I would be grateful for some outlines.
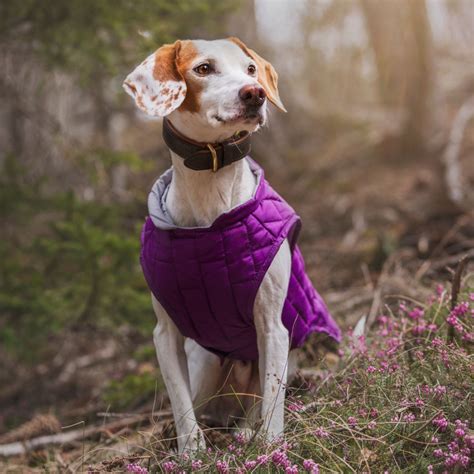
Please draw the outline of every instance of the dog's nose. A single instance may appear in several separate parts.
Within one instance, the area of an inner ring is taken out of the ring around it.
[[[243,103],[247,106],[258,106],[258,107],[262,106],[266,98],[266,94],[264,89],[258,85],[246,85],[239,90],[239,97]]]

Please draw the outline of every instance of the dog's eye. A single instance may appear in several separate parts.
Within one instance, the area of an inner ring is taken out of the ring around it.
[[[251,63],[248,67],[247,71],[249,75],[254,75],[256,72],[256,66],[252,64]]]
[[[212,72],[212,68],[210,64],[208,63],[203,63],[193,69],[197,74],[202,75],[207,75],[211,73]]]

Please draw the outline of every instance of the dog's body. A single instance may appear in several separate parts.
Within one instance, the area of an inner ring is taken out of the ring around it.
[[[205,410],[220,424],[241,419],[241,429],[251,429],[256,420],[261,420],[261,432],[269,440],[282,435],[284,426],[284,398],[289,368],[289,334],[282,322],[282,310],[288,290],[292,262],[289,242],[285,240],[276,254],[258,290],[253,307],[253,316],[257,337],[258,361],[222,360],[190,339],[185,338],[157,299],[152,297],[153,306],[158,320],[154,333],[154,341],[161,370],[172,405],[180,450],[202,448],[204,441],[195,416]],[[184,41],[162,47],[129,75],[124,86],[140,108],[151,115],[166,116],[181,135],[200,143],[220,143],[242,130],[253,132],[266,122],[267,99],[284,111],[278,94],[276,74],[272,66],[238,40],[232,39],[215,41]],[[164,204],[173,222],[182,227],[209,227],[218,217],[251,199],[258,183],[245,158],[216,171],[195,171],[186,167],[182,158],[171,151],[173,174]]]
[[[264,279],[255,301],[254,314],[259,354],[258,368],[253,362],[229,361],[221,365],[219,357],[206,350],[190,339],[185,340],[158,301],[153,297],[153,305],[158,321],[153,335],[161,370],[172,404],[180,449],[197,447],[203,436],[198,436],[199,431],[195,416],[195,406],[201,413],[207,400],[207,411],[216,422],[228,424],[231,418],[242,418],[246,415],[251,417],[244,429],[251,428],[255,417],[259,417],[251,407],[255,401],[252,397],[232,395],[224,398],[221,394],[255,394],[262,397],[261,417],[268,421],[264,429],[268,438],[272,439],[283,432],[283,409],[285,386],[287,379],[289,338],[288,333],[281,320],[281,313],[288,286],[291,262],[289,246],[286,242],[281,248]],[[172,153],[173,177],[166,203],[167,208],[178,225],[189,226],[197,225],[206,226],[211,224],[217,217],[249,199],[255,187],[255,179],[246,160],[242,160],[223,169],[217,173],[192,171],[184,167],[182,159]]]

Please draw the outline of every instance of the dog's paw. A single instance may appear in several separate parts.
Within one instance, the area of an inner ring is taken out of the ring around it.
[[[199,427],[195,427],[188,435],[178,438],[178,451],[180,455],[186,453],[191,455],[196,452],[205,449],[206,445],[204,435],[202,431]]]
[[[234,437],[239,444],[242,444],[247,443],[253,440],[257,436],[258,432],[252,428],[246,427],[238,430]]]

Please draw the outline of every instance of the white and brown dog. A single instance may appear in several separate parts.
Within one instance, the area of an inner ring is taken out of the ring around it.
[[[196,418],[203,407],[211,411],[214,419],[228,423],[230,413],[238,417],[247,414],[247,419],[240,427],[249,431],[257,420],[265,439],[270,440],[283,434],[284,426],[284,401],[289,362],[289,334],[282,322],[282,312],[291,273],[291,252],[289,242],[284,240],[265,275],[256,297],[253,309],[258,349],[258,363],[230,360],[224,362],[191,339],[184,337],[158,300],[152,295],[153,307],[158,320],[154,333],[154,341],[161,370],[171,402],[177,432],[179,452],[204,447],[204,439]],[[177,133],[196,143],[221,143],[241,131],[253,132],[266,123],[268,100],[280,109],[285,110],[278,93],[276,73],[272,65],[235,38],[214,41],[188,40],[162,46],[134,70],[125,80],[124,87],[142,111],[152,116],[166,117]],[[250,199],[256,189],[256,177],[247,160],[241,159],[217,171],[195,171],[186,167],[182,158],[171,150],[173,173],[163,203],[172,221],[180,227],[208,227],[220,216]],[[232,397],[215,396],[223,393],[234,393]],[[239,397],[239,394],[250,394],[256,397]]]

